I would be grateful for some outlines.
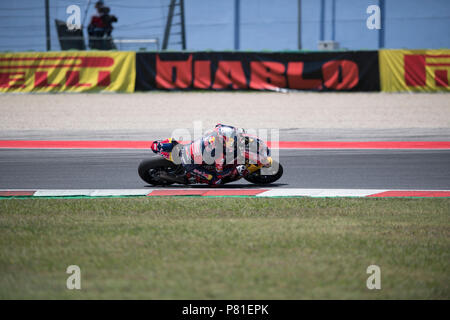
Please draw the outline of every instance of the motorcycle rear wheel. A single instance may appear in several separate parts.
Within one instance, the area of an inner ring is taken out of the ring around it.
[[[138,169],[138,173],[141,179],[150,184],[160,186],[164,186],[173,184],[174,183],[169,181],[163,180],[158,180],[153,177],[150,170],[161,170],[168,171],[176,169],[176,165],[170,161],[160,157],[154,157],[147,159],[143,160],[139,165]]]

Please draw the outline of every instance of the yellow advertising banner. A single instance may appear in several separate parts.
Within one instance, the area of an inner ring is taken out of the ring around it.
[[[450,92],[449,84],[450,62],[450,50],[446,49],[440,50],[391,50],[387,49],[379,51],[379,60],[380,70],[381,90],[387,92],[397,92],[401,91],[420,92]]]
[[[75,51],[66,51],[64,52],[10,53],[0,54],[0,92],[120,92],[133,92],[135,85],[135,52]]]

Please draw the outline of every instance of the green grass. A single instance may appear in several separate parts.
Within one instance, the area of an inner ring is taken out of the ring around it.
[[[18,199],[0,200],[0,298],[47,298],[78,299],[106,298],[185,299],[317,299],[361,299],[411,299],[450,299],[450,199],[311,199],[303,198],[281,199],[212,198],[179,198],[60,199]],[[366,285],[366,267],[373,264],[381,266],[381,290],[367,290]],[[66,267],[73,264],[81,267],[81,290],[66,290]]]

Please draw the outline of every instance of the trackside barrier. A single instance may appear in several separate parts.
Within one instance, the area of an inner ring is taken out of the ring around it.
[[[398,92],[402,91],[417,92],[450,92],[449,82],[450,60],[450,50],[380,50],[379,53],[381,86],[382,91],[389,92]]]
[[[436,92],[449,92],[450,50],[386,50],[374,51],[313,52],[309,53],[289,52],[165,52],[161,53],[141,52],[97,51],[79,51],[20,53],[0,53],[0,92],[127,92],[157,90],[261,90],[279,91],[288,90],[333,91]]]
[[[327,91],[380,91],[378,56],[378,51],[346,51],[344,52],[323,52],[301,53],[279,52],[270,53],[250,52],[172,52],[160,53],[140,52],[136,53],[136,91],[143,91],[156,89],[175,90],[190,90],[194,89],[213,90],[274,90],[285,89]]]
[[[122,92],[133,92],[135,85],[135,52],[78,51],[61,52],[11,53],[0,54],[0,92],[99,92],[103,91]]]

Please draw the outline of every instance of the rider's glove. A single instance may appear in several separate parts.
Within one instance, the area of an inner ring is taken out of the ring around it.
[[[152,146],[151,144],[151,148],[154,153],[158,153],[160,151],[161,147],[160,143],[157,141],[153,141]]]

